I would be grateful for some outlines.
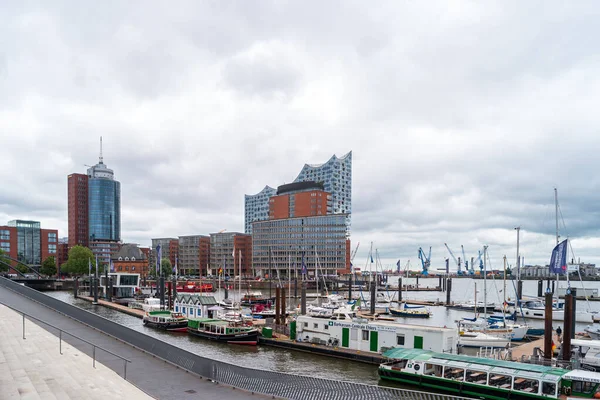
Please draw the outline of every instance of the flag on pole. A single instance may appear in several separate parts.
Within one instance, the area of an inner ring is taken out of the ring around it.
[[[90,277],[91,275],[92,266],[91,262],[91,258],[88,258],[89,274]]]
[[[550,273],[560,274],[561,275],[566,273],[567,267],[567,245],[568,239],[565,239],[564,241],[555,246],[553,250],[549,267],[550,269]]]
[[[397,271],[399,274],[401,266],[400,265],[400,259],[399,259],[396,264],[397,268]]]
[[[177,278],[178,262],[178,256],[176,256],[175,259],[175,264],[172,271],[176,276]]]
[[[162,271],[161,270],[161,260],[162,256],[161,247],[159,243],[156,247],[156,271],[158,271],[160,277]]]
[[[350,270],[351,274],[354,273],[354,267],[352,262],[350,262]]]
[[[304,275],[306,275],[308,271],[307,272],[307,267],[305,261],[305,255],[303,252],[302,257],[302,266],[301,273]]]
[[[232,253],[232,256],[235,260],[235,248],[234,246]]]
[[[112,258],[110,261],[110,272],[115,272],[115,269],[114,264]]]
[[[98,277],[98,255],[95,256],[96,266],[96,277]]]
[[[370,258],[370,262],[373,263],[374,263],[373,257],[371,253]]]

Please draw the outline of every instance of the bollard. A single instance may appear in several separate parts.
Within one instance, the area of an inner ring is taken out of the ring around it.
[[[552,320],[552,294],[548,289],[545,295],[545,325],[544,334],[544,358],[547,360],[551,360],[553,355],[552,348],[552,337],[553,333]]]
[[[446,295],[446,304],[448,307],[451,303],[451,295],[452,283],[452,279],[450,278],[447,279],[446,290],[447,288]]]

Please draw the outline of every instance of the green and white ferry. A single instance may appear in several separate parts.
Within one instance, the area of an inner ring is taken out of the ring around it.
[[[511,399],[559,399],[600,398],[600,373],[583,370],[572,370],[539,365],[434,352],[425,350],[394,348],[382,354],[392,360],[379,366],[379,375],[381,379],[419,386],[453,394],[477,398],[498,400]]]

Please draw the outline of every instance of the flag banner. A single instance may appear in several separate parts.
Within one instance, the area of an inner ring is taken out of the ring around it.
[[[371,256],[370,261],[372,263],[374,263],[373,257],[371,253],[371,255],[370,258]]]
[[[396,264],[397,268],[397,272],[399,273],[401,268],[400,263],[400,259],[399,259]]]
[[[301,273],[305,275],[306,275],[308,271],[307,272],[307,267],[305,261],[305,256],[303,252],[302,257],[302,266]]]
[[[156,255],[157,253],[156,260],[156,271],[158,271],[160,276],[161,270],[161,260],[162,256],[161,247],[159,243],[156,247]]]
[[[96,266],[96,277],[98,277],[98,270],[99,266],[98,261],[98,255],[95,256]]]
[[[566,239],[560,243],[553,249],[550,263],[549,267],[550,269],[550,273],[561,274],[565,274],[567,270],[567,245],[568,239]]]
[[[354,267],[352,262],[350,262],[350,272],[353,273],[354,271]]]
[[[232,256],[235,260],[235,248],[234,246],[232,253]]]
[[[110,272],[115,272],[115,269],[114,264],[112,258],[110,261]]]
[[[178,267],[178,256],[176,256],[175,259],[175,264],[173,268],[173,271],[172,272],[177,275]]]

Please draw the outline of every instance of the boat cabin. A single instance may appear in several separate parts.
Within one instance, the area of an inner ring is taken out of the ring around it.
[[[152,311],[147,314],[145,319],[149,321],[161,324],[174,323],[179,322],[186,319],[181,313],[172,312],[168,311]]]
[[[140,274],[128,273],[108,273],[109,281],[107,281],[104,275],[100,276],[100,285],[103,294],[107,293],[109,282],[112,281],[112,298],[133,298],[140,285]]]
[[[600,340],[592,340],[572,339],[571,342],[572,348],[574,348],[575,359],[581,364],[587,367],[589,367],[597,371],[600,371]]]
[[[214,296],[209,296],[197,294],[178,293],[174,302],[174,311],[182,313],[186,318],[211,318],[217,314],[213,315],[213,310],[209,310],[218,304]]]
[[[350,349],[368,352],[379,353],[394,347],[424,349],[442,352],[454,352],[457,347],[458,332],[454,329],[419,325],[406,324],[384,321],[370,321],[365,319],[348,317],[342,319],[339,314],[332,318],[323,318],[301,315],[296,318],[297,341],[337,346]]]
[[[255,328],[235,324],[224,320],[208,318],[194,318],[192,319],[188,319],[188,327],[200,331],[210,332],[219,335],[231,335],[243,333],[255,330]]]

